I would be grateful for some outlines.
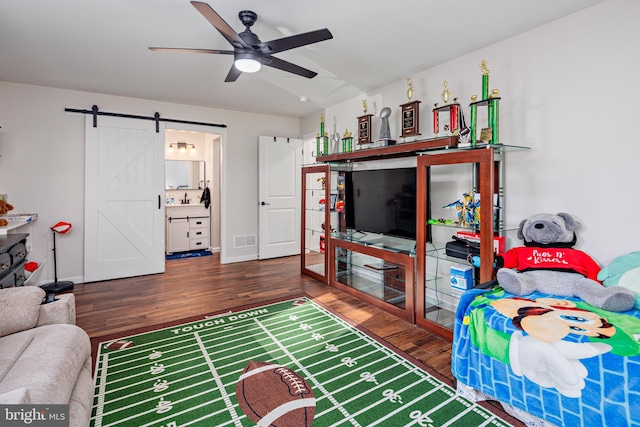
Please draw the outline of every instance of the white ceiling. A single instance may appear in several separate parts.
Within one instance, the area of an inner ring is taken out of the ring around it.
[[[232,56],[148,51],[149,46],[200,48],[232,50],[231,46],[213,26],[186,0],[0,0],[0,81],[39,85],[178,103],[293,117],[301,117],[404,78],[413,74],[586,8],[606,0],[332,0],[212,0],[207,2],[237,33],[244,29],[237,16],[240,10],[252,10],[258,14],[258,20],[251,30],[264,41],[327,27],[332,33],[333,39],[274,55],[319,73],[317,77],[308,79],[267,67],[255,74],[244,74],[234,83],[223,82],[232,64]],[[300,95],[309,98],[305,104],[299,101]]]

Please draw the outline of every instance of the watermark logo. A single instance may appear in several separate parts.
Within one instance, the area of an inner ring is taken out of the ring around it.
[[[14,426],[58,427],[69,427],[69,405],[38,405],[22,404],[20,405],[0,405],[0,425],[9,427]]]

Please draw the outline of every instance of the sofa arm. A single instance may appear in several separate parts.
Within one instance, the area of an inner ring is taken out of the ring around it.
[[[76,324],[76,319],[75,296],[72,294],[62,294],[56,296],[56,299],[52,302],[40,306],[39,316],[36,326],[39,326],[51,324]]]
[[[0,404],[5,405],[14,404],[32,404],[29,391],[27,388],[22,387],[17,389],[11,390],[0,394]]]
[[[24,286],[11,288],[0,289],[0,337],[24,330],[30,329],[36,326],[40,313],[41,304],[46,294],[44,290],[34,286]]]

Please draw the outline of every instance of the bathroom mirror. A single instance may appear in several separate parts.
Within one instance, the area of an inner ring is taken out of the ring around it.
[[[175,160],[165,160],[165,187],[167,190],[190,189],[203,189],[205,185],[205,162],[203,161]]]

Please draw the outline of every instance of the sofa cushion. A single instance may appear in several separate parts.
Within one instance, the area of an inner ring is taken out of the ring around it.
[[[30,404],[31,402],[29,390],[25,388],[19,388],[4,393],[0,393],[0,404]]]
[[[41,304],[45,296],[45,292],[41,288],[28,286],[26,287],[9,288],[0,290],[0,307],[3,307],[0,311],[0,336],[3,336],[35,327],[37,323]]]
[[[32,404],[68,404],[80,372],[90,357],[90,341],[88,335],[80,328],[74,325],[60,324],[54,324],[31,329],[5,336],[0,339],[0,394],[21,388],[28,388]]]

